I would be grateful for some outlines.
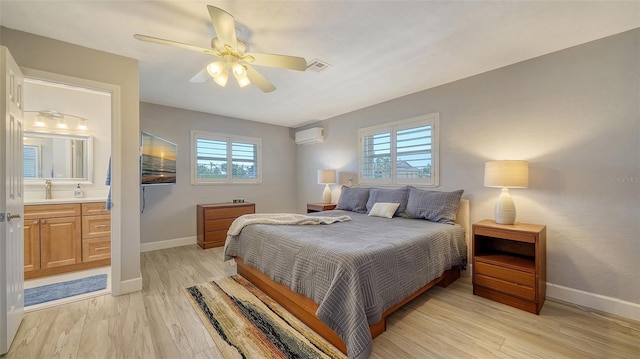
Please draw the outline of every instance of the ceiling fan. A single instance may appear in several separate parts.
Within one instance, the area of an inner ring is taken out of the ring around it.
[[[177,47],[208,54],[221,58],[222,59],[211,63],[193,77],[190,81],[194,83],[204,83],[211,77],[219,85],[225,87],[230,72],[234,75],[240,87],[244,87],[252,83],[266,93],[274,91],[276,87],[255,69],[252,65],[264,66],[304,71],[308,68],[305,58],[284,55],[248,52],[248,47],[246,43],[236,37],[236,31],[233,16],[220,8],[208,5],[208,10],[217,36],[211,40],[211,48],[209,49],[174,41],[138,34],[133,35],[135,39],[159,44]]]

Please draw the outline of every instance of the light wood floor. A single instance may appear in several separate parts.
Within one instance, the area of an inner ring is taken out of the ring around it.
[[[185,287],[227,275],[236,269],[222,262],[222,248],[203,250],[194,245],[141,254],[143,291],[117,297],[105,296],[88,299],[26,314],[15,340],[6,358],[222,358],[181,290]],[[470,278],[462,278],[448,288],[434,287],[388,318],[388,330],[375,340],[372,358],[640,358],[640,323],[587,312],[575,307],[547,300],[539,316],[528,313],[472,295]]]

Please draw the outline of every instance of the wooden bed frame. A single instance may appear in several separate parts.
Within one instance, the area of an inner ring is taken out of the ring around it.
[[[271,279],[257,269],[244,263],[242,258],[237,257],[235,260],[237,264],[237,272],[285,308],[291,313],[345,354],[347,353],[346,345],[336,333],[314,315],[319,305],[309,298],[294,292],[286,286]],[[371,336],[375,338],[386,330],[386,317],[433,286],[437,285],[446,287],[460,277],[461,267],[457,266],[446,271],[439,277],[428,283],[417,291],[383,313],[380,321],[370,326]],[[465,242],[469,248],[470,223],[469,218],[469,201],[464,199],[460,203],[455,221],[465,228]]]

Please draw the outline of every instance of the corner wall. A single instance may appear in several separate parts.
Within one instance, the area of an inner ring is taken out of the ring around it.
[[[296,196],[295,145],[289,134],[289,128],[216,115],[169,107],[143,102],[140,106],[141,130],[178,144],[177,169],[177,183],[173,185],[144,187],[144,211],[141,215],[141,239],[143,251],[181,244],[195,243],[196,229],[196,204],[230,202],[235,198],[243,198],[248,202],[256,202],[256,212],[294,212],[296,207]],[[190,175],[191,165],[190,130],[197,130],[258,138],[262,138],[262,184],[238,184],[192,185]]]
[[[323,168],[337,168],[342,185],[349,176],[357,181],[358,161],[357,132],[360,128],[435,112],[440,112],[440,191],[465,189],[464,197],[471,200],[471,222],[493,217],[493,207],[500,189],[483,188],[484,161],[510,159],[529,160],[530,184],[528,189],[511,190],[518,212],[517,221],[547,224],[547,295],[640,320],[640,174],[640,29],[630,31],[495,70],[332,118],[319,123],[325,128],[325,143],[297,147],[298,203],[318,201],[323,186],[315,184],[316,170]],[[334,198],[340,192],[335,185]]]
[[[112,153],[121,155],[121,163],[113,162],[112,173],[112,196],[118,209],[112,213],[113,228],[119,228],[121,241],[120,256],[120,268],[113,268],[114,277],[120,271],[121,292],[135,291],[141,289],[140,254],[139,175],[139,75],[137,60],[76,45],[28,33],[0,27],[0,43],[8,48],[19,66],[77,78],[85,79],[120,86],[120,110],[121,126],[112,128]]]

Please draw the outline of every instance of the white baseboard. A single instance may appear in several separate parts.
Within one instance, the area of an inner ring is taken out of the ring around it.
[[[546,293],[547,297],[553,298],[608,313],[638,321],[640,321],[640,304],[621,300],[621,299],[610,297],[566,287],[547,282]]]
[[[197,236],[191,236],[193,237],[188,237],[172,239],[160,241],[145,243],[140,243],[140,252],[146,252],[156,250],[171,248],[181,246],[195,244],[197,243]]]
[[[120,295],[134,292],[142,290],[142,276],[141,273],[139,277],[123,281],[120,282],[120,292],[118,293],[114,293],[114,295]]]

